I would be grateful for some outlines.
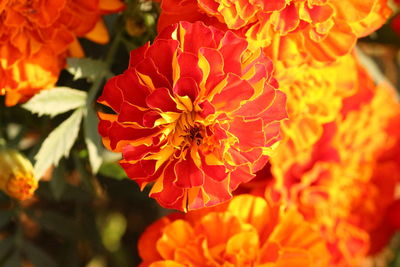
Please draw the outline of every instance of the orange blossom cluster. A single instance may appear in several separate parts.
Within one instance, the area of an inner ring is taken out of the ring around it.
[[[38,91],[54,87],[60,72],[65,65],[66,56],[82,57],[84,54],[77,38],[83,37],[102,44],[108,42],[108,34],[100,15],[123,10],[124,4],[119,0],[1,0],[0,5],[0,95],[6,95],[6,105],[11,106],[27,100]]]

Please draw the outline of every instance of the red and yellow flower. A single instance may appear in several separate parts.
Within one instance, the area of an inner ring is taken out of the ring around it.
[[[238,34],[244,35],[252,46],[265,48],[275,61],[281,61],[287,64],[298,64],[308,59],[324,62],[330,62],[350,52],[358,38],[369,34],[381,26],[390,14],[390,10],[387,6],[385,0],[367,0],[363,1],[355,0],[348,1],[332,0],[291,0],[257,1],[243,0],[239,1],[227,0],[162,0],[161,6],[162,10],[158,26],[160,30],[172,23],[183,20],[192,21],[202,20],[207,24],[216,26],[225,29],[235,30]]]
[[[6,0],[1,2],[0,9],[0,94],[6,95],[6,105],[10,106],[26,100],[34,94],[41,90],[53,87],[58,78],[60,70],[64,67],[66,56],[83,56],[83,51],[79,44],[78,37],[85,37],[95,42],[104,43],[108,42],[108,33],[101,19],[101,15],[122,10],[124,6],[120,0],[92,0],[88,1],[70,0],[33,1],[29,0]]]
[[[280,121],[286,118],[285,103],[285,95],[276,89],[277,83],[272,77],[272,62],[262,54],[261,50],[251,51],[247,49],[248,42],[231,32],[224,32],[199,22],[194,24],[182,22],[165,29],[156,39],[152,46],[148,44],[139,49],[132,51],[129,68],[124,73],[109,80],[105,87],[99,102],[111,108],[116,114],[99,113],[100,118],[99,131],[103,138],[104,144],[111,150],[123,153],[122,165],[130,178],[134,179],[142,188],[150,182],[154,182],[150,194],[164,207],[182,210],[190,210],[218,204],[231,198],[231,193],[240,183],[248,181],[253,178],[255,172],[263,167],[280,137]]]
[[[233,266],[243,267],[270,266],[328,266],[329,256],[326,246],[318,231],[309,223],[294,209],[285,210],[282,206],[262,198],[249,195],[241,195],[235,197],[226,205],[197,212],[189,213],[184,216],[180,214],[162,218],[147,229],[139,241],[139,253],[143,260],[141,267],[152,267],[163,266],[167,267],[202,266],[206,267]]]
[[[368,253],[376,253],[386,244],[394,230],[385,220],[389,208],[396,199],[394,189],[398,181],[399,156],[394,151],[398,148],[399,136],[392,120],[400,115],[400,105],[393,90],[384,85],[376,86],[365,70],[353,63],[352,67],[357,76],[349,79],[344,83],[336,79],[343,86],[332,87],[334,94],[325,87],[306,89],[314,93],[319,90],[326,98],[318,100],[314,103],[303,98],[299,102],[293,94],[294,90],[286,90],[283,81],[281,87],[287,95],[289,103],[302,103],[301,108],[306,114],[297,116],[289,104],[288,105],[289,118],[312,118],[320,131],[320,135],[315,135],[316,131],[309,131],[308,136],[316,137],[313,142],[304,142],[311,138],[301,138],[300,133],[307,132],[294,120],[289,120],[282,129],[283,139],[276,154],[271,161],[272,173],[275,178],[274,190],[278,191],[286,201],[295,204],[306,219],[320,225],[322,233],[327,242],[332,255],[332,265],[337,266],[358,266]],[[326,109],[333,113],[329,116],[324,116],[324,105],[332,105],[338,107]],[[351,73],[351,69],[341,66],[337,73]]]

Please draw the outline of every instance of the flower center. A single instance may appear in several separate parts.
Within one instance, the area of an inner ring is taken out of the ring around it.
[[[202,133],[201,135],[202,128],[200,124],[196,123],[193,127],[185,129],[185,132],[188,134],[185,136],[187,140],[188,138],[190,142],[196,142],[197,145],[200,145],[203,138]]]
[[[197,113],[193,112],[182,113],[175,125],[175,136],[179,138],[177,143],[174,144],[178,145],[181,149],[191,146],[195,143],[195,144],[200,145],[204,137],[204,125],[200,122],[196,120],[196,114]]]

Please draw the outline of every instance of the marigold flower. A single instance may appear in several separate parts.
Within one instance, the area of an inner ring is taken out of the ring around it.
[[[356,61],[353,55],[349,55],[342,57],[328,66],[320,67],[303,66],[294,68],[291,70],[277,73],[280,85],[280,89],[287,95],[287,107],[289,119],[282,124],[283,137],[285,145],[282,145],[275,155],[282,164],[277,165],[281,170],[285,169],[286,163],[289,164],[294,161],[299,163],[305,160],[304,155],[308,153],[309,149],[321,138],[324,124],[331,122],[335,120],[342,107],[342,101],[346,97],[354,94],[358,85],[358,74],[355,70],[357,65]]]
[[[2,149],[0,152],[0,189],[12,197],[20,200],[24,200],[32,197],[34,193],[38,186],[38,182],[34,176],[33,167],[30,161],[17,151],[15,150],[8,150]]]
[[[186,214],[186,216],[176,215],[165,217],[156,222],[147,229],[139,240],[138,249],[143,261],[140,267],[173,266],[205,266],[209,267],[232,266],[328,266],[329,256],[325,243],[313,225],[304,220],[302,216],[294,209],[285,210],[282,206],[262,198],[249,195],[241,195],[235,197],[224,207]]]
[[[251,52],[247,48],[247,42],[230,31],[224,32],[199,22],[194,24],[183,22],[170,27],[162,32],[151,46],[147,44],[141,48],[131,52],[130,66],[123,74],[109,80],[98,102],[111,107],[116,114],[99,113],[100,120],[99,131],[103,138],[104,144],[111,150],[123,153],[123,159],[120,163],[130,177],[142,187],[154,181],[150,196],[156,199],[164,207],[182,210],[190,210],[218,204],[231,198],[231,193],[240,183],[248,181],[253,178],[255,172],[263,167],[279,138],[280,121],[286,117],[285,104],[285,95],[276,89],[277,83],[272,77],[272,64],[259,50]]]
[[[377,86],[365,71],[359,65],[356,69],[357,77],[351,84],[355,87],[349,91],[351,95],[325,93],[324,103],[338,96],[338,108],[327,121],[313,119],[321,130],[321,135],[313,142],[303,145],[300,138],[287,134],[302,130],[297,123],[286,123],[283,129],[283,139],[277,152],[271,161],[273,175],[276,179],[274,190],[279,191],[285,200],[295,204],[306,219],[319,224],[332,256],[332,265],[337,266],[357,266],[368,253],[375,253],[385,245],[394,231],[384,220],[389,208],[395,200],[394,189],[399,179],[398,174],[399,162],[398,151],[393,153],[398,147],[399,135],[393,133],[396,127],[392,120],[400,115],[400,105],[393,90],[388,89],[384,84]],[[302,106],[306,113],[312,113],[315,109],[315,104]],[[287,94],[289,104],[293,99],[293,92],[289,90]],[[289,107],[289,115],[294,114]],[[338,90],[344,89],[337,86]]]
[[[26,100],[40,90],[53,87],[58,77],[60,71],[64,66],[66,56],[83,56],[83,51],[77,39],[79,37],[85,37],[95,42],[104,43],[108,42],[108,33],[101,19],[102,14],[120,11],[124,6],[120,0],[92,0],[83,2],[78,0],[60,0],[40,1],[4,0],[0,5],[0,94],[6,95],[6,105],[10,106]]]
[[[192,21],[201,20],[208,24],[223,28],[234,30],[246,37],[251,45],[257,47],[266,47],[269,54],[276,60],[283,61],[288,64],[298,64],[308,58],[323,62],[330,62],[350,52],[357,39],[374,31],[383,24],[391,12],[384,0],[349,1],[327,0],[291,0],[257,1],[245,0],[241,1],[201,0],[162,0],[161,6],[162,10],[158,25],[159,31],[172,23],[182,20]]]

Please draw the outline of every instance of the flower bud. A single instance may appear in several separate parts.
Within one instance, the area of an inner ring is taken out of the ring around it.
[[[4,191],[8,195],[13,198],[21,200],[27,199],[33,196],[34,193],[38,186],[38,181],[34,176],[34,172],[33,167],[30,161],[24,156],[16,150],[8,149],[2,149],[0,152],[0,189]]]

